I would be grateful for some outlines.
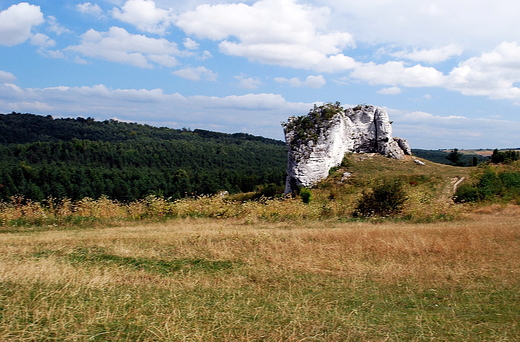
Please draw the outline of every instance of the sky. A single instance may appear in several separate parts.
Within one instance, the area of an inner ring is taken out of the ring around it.
[[[26,2],[0,0],[0,113],[22,112],[59,117],[92,117],[98,120],[110,119],[176,128],[204,129],[227,133],[242,132],[283,140],[282,122],[291,116],[306,115],[315,104],[339,101],[345,108],[367,103],[385,108],[393,122],[393,135],[407,139],[413,149],[520,148],[520,2],[516,0],[366,0],[264,0],[238,1],[216,0],[97,0],[85,1],[30,0]]]

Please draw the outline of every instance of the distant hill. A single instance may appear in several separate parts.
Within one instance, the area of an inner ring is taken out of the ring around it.
[[[92,118],[62,118],[54,119],[51,115],[44,116],[32,114],[13,113],[9,114],[0,114],[0,143],[15,144],[21,144],[35,142],[69,141],[73,139],[100,141],[119,142],[144,138],[167,140],[195,140],[199,138],[236,143],[242,141],[254,141],[281,146],[285,143],[281,141],[243,133],[227,134],[198,129],[193,130],[185,129],[175,129],[164,127],[157,127],[134,123],[129,123],[113,120],[97,121]]]
[[[416,149],[412,149],[412,153],[416,156],[436,163],[450,165],[451,162],[446,158],[449,154],[450,151],[444,150],[432,150]],[[470,166],[474,157],[476,157],[479,164],[490,159],[487,155],[480,154],[473,151],[465,151],[461,150],[463,151],[459,151],[462,155],[460,161],[465,166]]]
[[[97,198],[103,195],[122,201],[132,201],[152,194],[175,198],[194,195],[211,194],[224,190],[231,192],[247,192],[267,184],[282,186],[285,178],[286,162],[285,144],[281,141],[242,133],[228,134],[203,130],[175,129],[109,120],[97,121],[91,118],[55,119],[51,116],[14,113],[0,115],[0,200],[9,200],[11,196],[20,195],[32,200],[42,200],[48,197],[79,199],[86,197]]]

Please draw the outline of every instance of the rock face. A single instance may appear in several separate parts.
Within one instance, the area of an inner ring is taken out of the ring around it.
[[[392,130],[388,115],[384,109],[370,105],[360,105],[354,108],[344,109],[338,102],[313,108],[307,116],[295,117],[290,117],[287,122],[282,124],[284,128],[286,143],[288,147],[288,161],[287,176],[285,192],[290,193],[302,186],[309,187],[326,178],[331,168],[341,164],[346,153],[378,153],[396,159],[403,159],[405,154],[411,154],[411,150],[406,140],[392,136]]]

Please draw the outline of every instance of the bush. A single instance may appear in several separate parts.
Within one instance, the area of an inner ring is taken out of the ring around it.
[[[386,181],[372,189],[372,192],[368,193],[364,193],[362,197],[359,201],[353,214],[356,217],[389,217],[394,216],[402,212],[407,196],[400,181],[393,180],[395,181]]]
[[[506,201],[520,197],[520,173],[516,172],[496,172],[493,168],[488,168],[479,178],[478,182],[474,185],[467,184],[463,184],[458,188],[453,197],[453,200],[457,203],[470,202],[474,202],[482,200],[493,201],[501,200]]]
[[[461,184],[457,189],[453,197],[454,202],[457,203],[473,202],[481,200],[481,196],[478,189],[474,186],[469,184]]]
[[[299,195],[303,202],[307,204],[311,202],[312,196],[312,195],[311,191],[307,188],[301,188],[300,191]]]

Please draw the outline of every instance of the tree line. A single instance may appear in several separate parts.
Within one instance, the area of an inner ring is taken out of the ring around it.
[[[231,193],[252,191],[260,186],[268,184],[282,187],[285,180],[286,162],[286,150],[284,142],[242,133],[228,134],[199,130],[160,128],[132,123],[126,123],[110,120],[100,122],[90,118],[63,119],[27,114],[12,113],[0,116],[0,200],[8,200],[12,196],[22,195],[26,198],[39,201],[48,197],[78,200],[87,197],[96,199],[104,195],[122,201],[133,201],[151,194],[175,198],[214,193],[225,190]]]

